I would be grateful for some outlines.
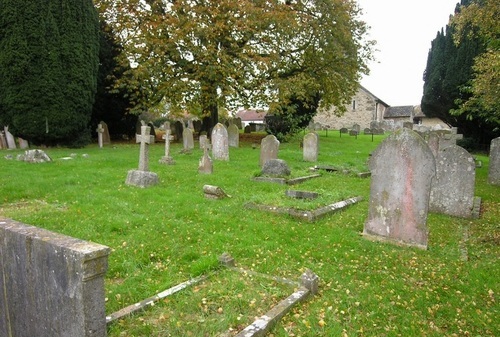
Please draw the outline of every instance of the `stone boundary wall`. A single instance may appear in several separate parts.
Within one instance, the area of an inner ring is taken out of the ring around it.
[[[0,218],[0,336],[33,337],[66,337],[70,336],[87,337],[97,337],[106,336],[106,324],[104,278],[108,265],[109,247],[73,238],[8,219]]]

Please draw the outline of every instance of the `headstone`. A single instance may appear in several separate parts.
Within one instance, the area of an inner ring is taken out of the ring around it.
[[[2,129],[0,132],[0,149],[7,149],[8,147],[7,142],[4,131]]]
[[[265,162],[263,166],[261,174],[264,176],[279,177],[289,176],[291,173],[290,169],[285,161],[281,159],[270,159]]]
[[[165,154],[159,161],[159,163],[164,164],[171,165],[175,164],[175,160],[171,157],[170,152],[170,142],[172,137],[171,134],[170,125],[167,121],[165,124],[165,133],[162,138],[165,140]]]
[[[101,123],[99,123],[97,128],[96,130],[98,137],[98,144],[99,148],[102,148],[103,146],[103,137],[104,129]]]
[[[28,141],[22,138],[18,137],[18,141],[20,149],[25,149],[29,148],[29,144]]]
[[[6,139],[8,149],[15,149],[17,148],[14,136],[8,131],[8,126],[5,126],[4,129],[4,131]]]
[[[411,130],[404,128],[397,131],[384,140],[373,153],[369,161],[371,173],[370,199],[368,217],[365,223],[363,234],[374,238],[404,243],[426,249],[428,240],[427,219],[431,181],[435,174],[436,166],[434,157],[430,149],[423,139]]]
[[[141,187],[147,187],[158,183],[158,178],[157,174],[149,171],[149,150],[148,145],[154,143],[154,138],[150,133],[150,127],[143,125],[141,128],[141,134],[136,136],[136,142],[140,143],[139,170],[130,170],[127,175],[126,184]]]
[[[146,125],[148,125],[150,129],[151,143],[152,144],[154,144],[156,139],[156,133],[154,125],[152,122],[150,122]]]
[[[183,143],[183,151],[186,152],[191,152],[194,148],[194,143],[193,132],[191,128],[185,128],[183,131],[182,135]]]
[[[213,172],[213,164],[212,160],[209,155],[209,147],[210,147],[208,143],[206,143],[204,149],[203,148],[204,152],[199,162],[198,172],[202,174],[212,174]]]
[[[177,120],[177,121],[174,122],[174,128],[175,132],[174,133],[175,139],[179,141],[182,137],[183,130],[184,128],[182,122],[181,122]]]
[[[246,125],[244,128],[244,133],[247,134],[251,133],[252,131],[251,132],[251,127],[250,125]]]
[[[279,147],[280,143],[274,135],[267,135],[266,137],[261,140],[261,145],[260,160],[259,162],[261,169],[267,161],[271,159],[277,159],[278,157]]]
[[[352,130],[356,131],[357,134],[361,133],[360,132],[360,125],[358,124],[354,124],[352,128]]]
[[[364,130],[364,134],[367,135],[372,134],[372,130],[369,128],[365,128]]]
[[[203,150],[207,145],[208,141],[207,135],[205,134],[201,134],[199,137],[199,148]]]
[[[241,117],[237,117],[233,119],[234,124],[238,127],[239,130],[242,129],[242,122]]]
[[[102,138],[103,144],[111,144],[110,135],[107,123],[103,122],[105,121],[100,121],[101,126],[103,129],[104,130],[102,134]]]
[[[91,337],[106,337],[106,323],[104,278],[108,265],[109,247],[70,237],[8,219],[0,219],[0,279],[0,336],[9,336],[66,337],[70,336]]]
[[[239,131],[238,127],[234,124],[230,124],[227,130],[228,134],[228,143],[230,147],[234,147],[238,148],[239,146]]]
[[[212,143],[212,155],[215,160],[221,160],[228,161],[229,159],[228,133],[224,125],[218,122],[214,127],[212,131],[211,137]]]
[[[350,131],[346,128],[341,128],[340,131],[341,135],[343,133],[347,133]]]
[[[305,161],[312,162],[316,162],[318,159],[318,145],[319,138],[317,134],[312,132],[306,134],[303,139],[303,160]]]
[[[500,137],[499,137],[492,140],[490,144],[489,160],[488,183],[494,185],[500,186]]]
[[[475,180],[475,162],[473,157],[464,149],[456,145],[451,145],[439,151],[436,160],[436,175],[432,182],[430,196],[429,210],[433,212],[466,218],[472,217],[474,202]]]
[[[24,161],[30,163],[40,163],[51,162],[52,160],[43,150],[35,149],[33,150],[27,150],[24,155],[21,155],[21,154],[17,156],[17,160],[22,161]]]

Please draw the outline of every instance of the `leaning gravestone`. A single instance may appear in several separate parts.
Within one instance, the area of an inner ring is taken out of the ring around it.
[[[73,238],[11,220],[0,218],[0,336],[23,337],[67,337],[71,336],[86,337],[106,337],[105,297],[104,278],[108,265],[109,247]]]
[[[492,140],[491,142],[489,158],[489,163],[488,180],[488,184],[500,186],[500,137],[499,137]]]
[[[0,149],[7,149],[8,147],[6,138],[3,130],[1,131],[0,132]]]
[[[144,188],[158,183],[158,178],[157,174],[149,171],[149,150],[148,145],[154,143],[154,137],[150,133],[150,127],[143,125],[141,128],[141,134],[136,136],[136,142],[140,143],[139,170],[129,170],[126,180],[126,184],[140,187]]]
[[[433,212],[466,218],[472,217],[474,205],[475,175],[475,162],[473,157],[464,149],[456,145],[451,145],[439,151],[436,160],[436,175],[432,182],[430,197],[429,210]]]
[[[239,146],[239,131],[238,127],[234,124],[230,124],[227,130],[228,134],[228,143],[230,147],[234,147],[238,148]]]
[[[277,159],[278,155],[280,142],[277,139],[274,135],[269,135],[262,139],[261,143],[260,162],[259,162],[261,169],[267,161],[271,159]]]
[[[431,181],[435,174],[436,166],[434,157],[430,149],[423,139],[411,130],[404,128],[399,130],[384,140],[372,154],[369,163],[371,174],[370,199],[368,217],[365,224],[363,234],[378,239],[399,242],[423,248],[427,248],[428,232],[426,223],[427,219]]]
[[[228,161],[229,159],[228,133],[225,126],[221,123],[217,123],[214,127],[212,131],[211,137],[212,141],[212,155],[215,160],[221,160]]]
[[[5,126],[4,129],[4,131],[6,139],[8,149],[15,149],[17,148],[14,136],[8,131],[8,126]]]
[[[317,134],[312,132],[306,134],[303,139],[303,160],[305,161],[312,162],[316,162],[318,159],[318,146],[319,138]]]
[[[103,144],[109,144],[111,143],[109,131],[108,125],[104,121],[100,121],[100,123],[103,129],[102,138],[103,136]]]

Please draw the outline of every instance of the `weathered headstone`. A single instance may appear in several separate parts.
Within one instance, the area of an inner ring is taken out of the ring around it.
[[[183,151],[186,152],[191,152],[194,148],[194,143],[193,132],[191,128],[185,128],[183,131],[182,135],[183,141]]]
[[[234,124],[239,128],[237,129],[242,129],[242,122],[241,117],[237,117],[233,119]]]
[[[28,141],[20,137],[18,137],[18,141],[20,149],[25,149],[29,148],[29,144]]]
[[[228,133],[225,126],[221,123],[217,123],[214,127],[212,131],[211,137],[212,143],[212,155],[215,160],[221,160],[228,161],[229,159]]]
[[[70,336],[91,337],[106,337],[105,293],[104,278],[108,265],[109,247],[80,240],[21,223],[10,219],[0,219],[0,283],[0,336],[36,337],[66,337]]]
[[[266,137],[261,140],[260,163],[259,161],[260,167],[263,167],[266,162],[271,159],[277,159],[278,157],[279,147],[280,143],[278,139],[273,135],[267,135]]]
[[[343,133],[349,133],[349,130],[346,128],[341,128],[340,131],[341,135]]]
[[[213,172],[213,164],[212,160],[209,155],[209,149],[210,145],[206,142],[204,149],[203,148],[204,152],[199,162],[198,172],[202,174],[212,174]]]
[[[489,162],[488,181],[489,184],[500,186],[500,137],[499,137],[492,140],[490,144]]]
[[[102,148],[103,146],[103,137],[104,129],[101,123],[99,123],[97,128],[96,130],[98,137],[98,144],[99,148]]]
[[[111,143],[109,129],[107,123],[103,122],[105,121],[100,121],[101,126],[103,129],[104,130],[102,134],[103,139],[103,144],[109,144]]]
[[[8,131],[8,126],[5,126],[4,129],[4,131],[6,139],[8,149],[15,149],[17,148],[14,136]]]
[[[165,133],[162,137],[165,141],[165,154],[159,161],[159,163],[164,164],[171,165],[175,164],[175,160],[171,157],[170,152],[170,142],[172,138],[171,133],[170,125],[167,121],[165,124]]]
[[[423,139],[411,130],[404,128],[399,130],[384,140],[372,154],[369,163],[371,178],[369,212],[364,228],[364,235],[384,240],[399,242],[423,248],[427,247],[428,238],[427,219],[431,182],[436,170],[435,159],[430,149]]]
[[[141,187],[147,187],[158,183],[158,178],[157,174],[149,171],[149,150],[148,145],[154,143],[154,137],[150,133],[150,127],[143,125],[141,128],[141,134],[136,136],[136,142],[140,143],[139,170],[130,170],[127,175],[126,184]]]
[[[475,162],[473,157],[464,149],[456,145],[451,145],[439,151],[436,160],[436,175],[432,182],[430,196],[429,211],[444,214],[460,217],[468,218],[472,217],[474,202],[475,180]]]
[[[230,147],[239,147],[239,131],[238,127],[234,124],[230,124],[227,130],[228,134],[228,143]]]
[[[208,142],[208,138],[207,135],[202,132],[199,137],[199,148],[203,150],[206,146]]]
[[[246,125],[244,128],[244,133],[247,134],[248,134],[252,132],[251,129],[250,125]]]
[[[8,147],[6,138],[3,130],[1,130],[0,133],[0,149],[7,149]]]
[[[22,161],[24,161],[30,163],[40,163],[51,162],[52,160],[43,150],[35,149],[31,150],[29,150],[25,151],[24,155],[21,154],[17,156],[17,160]]]
[[[261,174],[264,176],[279,177],[289,176],[291,173],[290,169],[288,165],[285,160],[279,159],[268,159],[264,164],[262,168]]]
[[[360,128],[361,128],[359,124],[354,124],[352,128],[353,131],[356,131],[357,134],[361,133],[360,132]]]
[[[317,134],[312,132],[311,132],[307,134],[306,134],[303,139],[303,160],[305,161],[312,162],[316,162],[318,159],[319,138]]]

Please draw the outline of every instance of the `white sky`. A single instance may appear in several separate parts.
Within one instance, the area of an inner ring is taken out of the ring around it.
[[[435,38],[438,31],[445,27],[448,22],[449,16],[453,14],[456,5],[461,0],[357,0],[364,13],[362,19],[371,27],[369,39],[377,41],[375,57],[377,61],[370,64],[370,75],[361,79],[361,84],[374,95],[391,106],[412,105],[420,104],[423,91],[423,75],[426,65],[428,52],[431,46],[431,41]]]

